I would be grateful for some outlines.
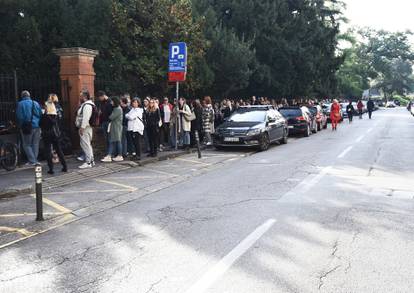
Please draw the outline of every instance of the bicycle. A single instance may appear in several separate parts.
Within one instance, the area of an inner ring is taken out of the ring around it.
[[[0,140],[0,164],[4,169],[8,171],[12,171],[16,168],[18,161],[18,150],[15,144],[7,142],[2,142],[4,141]]]

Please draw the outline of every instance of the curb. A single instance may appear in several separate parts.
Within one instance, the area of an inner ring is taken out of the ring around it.
[[[125,161],[121,163],[116,164],[101,164],[100,166],[106,167],[115,166],[121,166],[125,168],[117,170],[113,170],[109,167],[110,170],[104,174],[100,174],[89,176],[84,176],[83,180],[79,180],[75,182],[71,181],[67,182],[60,182],[57,184],[48,184],[48,180],[56,180],[63,175],[52,177],[44,181],[44,189],[49,190],[57,187],[61,187],[76,183],[82,182],[92,178],[96,178],[102,175],[107,175],[112,174],[147,165],[162,161],[176,158],[187,154],[191,154],[197,152],[192,149],[188,151],[184,150],[169,154],[159,154],[159,156],[154,158],[145,159],[141,162],[129,161]],[[34,192],[34,185],[29,185],[15,186],[4,190],[0,190],[0,199],[6,199],[16,197],[20,195],[30,194]],[[77,172],[70,172],[65,175],[75,174]],[[93,168],[88,170],[95,170]]]

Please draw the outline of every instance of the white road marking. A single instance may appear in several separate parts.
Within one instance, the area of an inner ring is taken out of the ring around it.
[[[347,154],[349,152],[353,149],[353,146],[348,146],[350,147],[346,148],[340,155],[339,154],[337,158],[342,159],[340,158],[344,158]]]
[[[372,132],[373,128],[371,128],[367,130],[366,134],[370,134],[368,133]]]
[[[307,192],[314,186],[321,181],[324,176],[332,169],[332,166],[328,166],[324,168],[323,168],[320,173],[313,177],[308,177],[303,180],[297,187],[298,188],[296,192],[302,193],[306,193]]]
[[[203,293],[213,285],[233,264],[255,244],[257,240],[258,240],[276,223],[276,219],[269,219],[255,230],[235,247],[234,249],[223,258],[213,267],[200,279],[192,286],[185,293]]]
[[[361,135],[361,136],[357,138],[356,142],[358,143],[362,141],[364,139],[365,135]]]

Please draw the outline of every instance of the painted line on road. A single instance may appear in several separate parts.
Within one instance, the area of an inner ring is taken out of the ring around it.
[[[25,229],[21,228],[17,228],[2,226],[0,226],[0,232],[7,232],[11,233],[16,232],[22,234],[24,236],[29,236],[33,234],[33,232],[31,232]]]
[[[180,158],[176,158],[175,160],[186,162],[195,163],[195,164],[199,164],[207,166],[211,166],[212,164],[207,163],[199,161],[192,160],[188,159]]]
[[[339,154],[337,158],[338,158],[340,159],[345,157],[353,148],[353,146],[350,146],[344,150],[341,154]]]
[[[243,240],[229,253],[223,258],[203,276],[192,286],[185,293],[203,293],[213,285],[232,265],[254,245],[277,221],[274,219],[269,219],[263,224],[257,228],[249,235]]]
[[[57,210],[63,213],[64,214],[68,214],[72,213],[72,211],[57,203],[44,197],[43,198],[43,203],[44,203]],[[36,195],[34,194],[30,194],[31,197],[36,198]]]
[[[362,141],[364,139],[365,135],[361,135],[361,136],[357,138],[356,143],[358,143]]]
[[[373,131],[373,128],[371,128],[367,130],[366,133],[367,134],[368,134]]]
[[[32,216],[36,216],[36,213],[11,213],[9,214],[2,214],[1,213],[0,218],[8,218],[19,217]],[[58,212],[56,213],[44,213],[45,216],[50,216],[61,215],[64,213]]]
[[[142,167],[143,170],[145,170],[156,173],[164,175],[168,175],[172,177],[179,177],[179,175],[171,173],[170,173],[163,171],[150,168],[146,167]]]
[[[95,179],[96,182],[104,183],[120,187],[127,189],[131,191],[136,191],[137,189],[138,188],[134,187],[119,183],[107,180],[99,179]]]
[[[127,189],[109,189],[91,190],[82,190],[66,191],[62,191],[50,192],[42,193],[45,195],[56,195],[73,194],[92,193],[112,192],[128,192],[132,190],[129,188]]]

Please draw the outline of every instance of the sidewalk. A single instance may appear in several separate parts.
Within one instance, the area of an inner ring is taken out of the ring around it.
[[[67,158],[68,169],[68,173],[60,173],[61,167],[60,163],[55,165],[55,174],[51,175],[47,174],[48,168],[46,162],[42,162],[43,180],[43,190],[59,187],[101,176],[119,172],[132,168],[145,165],[152,163],[177,157],[188,153],[188,151],[182,150],[174,151],[168,151],[160,152],[156,158],[143,156],[142,161],[132,161],[126,160],[122,162],[103,163],[97,162],[94,168],[81,170],[77,167],[82,163],[77,161],[74,157]],[[19,195],[34,192],[34,167],[22,167],[10,172],[4,170],[0,170],[0,198],[14,197]]]

